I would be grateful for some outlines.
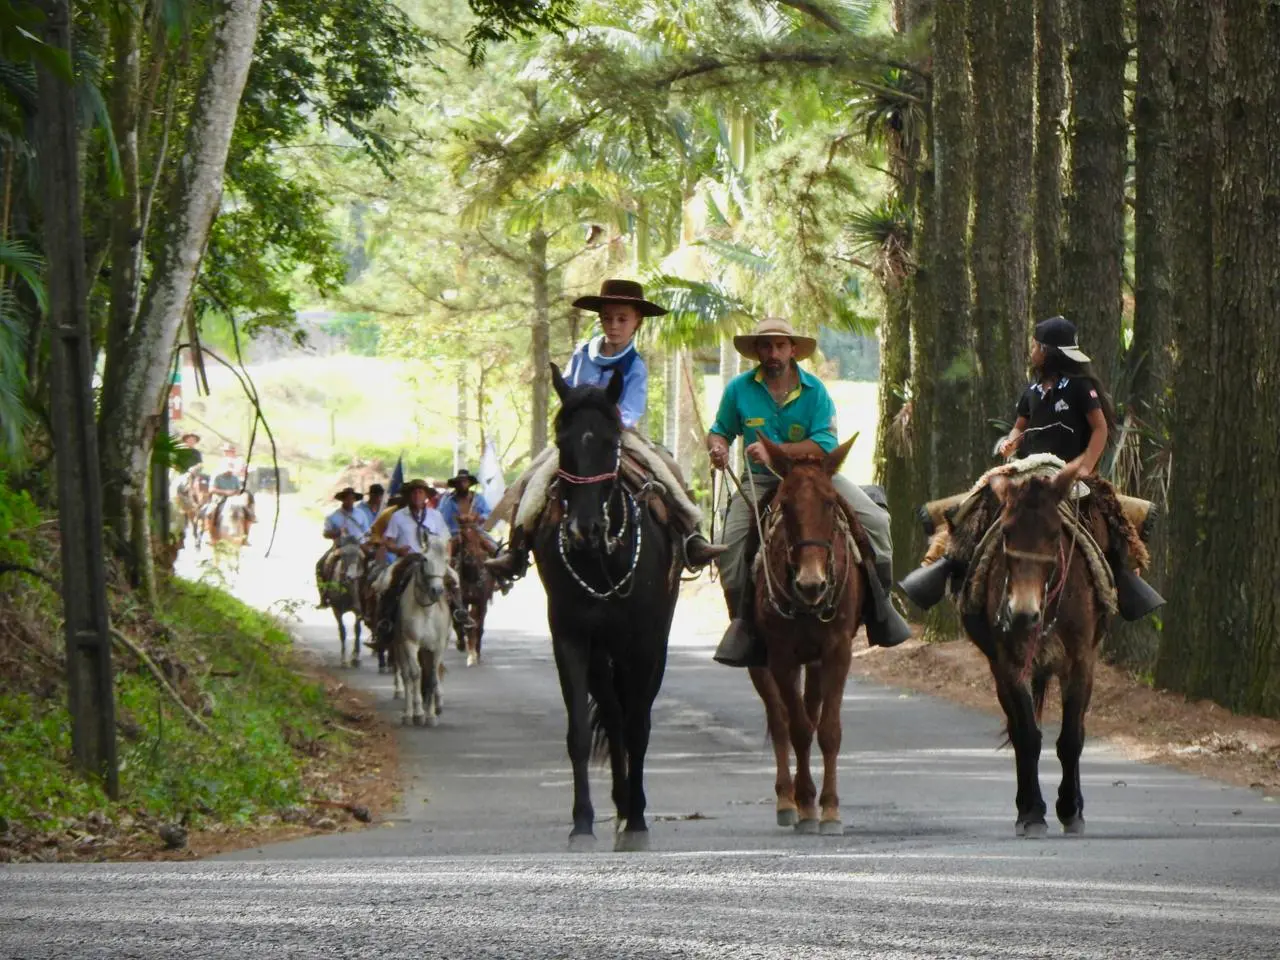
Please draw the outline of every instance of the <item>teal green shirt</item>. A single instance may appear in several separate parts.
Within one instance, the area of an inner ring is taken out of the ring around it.
[[[731,379],[725,388],[711,432],[718,434],[731,441],[741,434],[748,445],[763,434],[776,443],[790,443],[811,440],[827,453],[837,446],[837,416],[835,406],[826,388],[818,378],[798,366],[799,384],[780,405],[775,401],[764,383],[762,369],[758,367]],[[751,463],[752,471],[763,473],[768,469],[760,464]]]

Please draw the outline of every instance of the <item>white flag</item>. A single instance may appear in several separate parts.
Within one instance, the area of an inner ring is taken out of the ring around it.
[[[497,454],[495,442],[491,439],[486,442],[479,466],[479,479],[483,495],[490,508],[494,508],[501,501],[506,489],[503,475]]]

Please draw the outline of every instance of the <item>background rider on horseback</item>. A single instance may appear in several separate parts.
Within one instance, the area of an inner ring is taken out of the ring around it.
[[[316,564],[317,585],[320,595],[320,608],[328,606],[329,600],[327,586],[334,581],[334,569],[340,556],[342,547],[349,543],[358,543],[366,537],[370,527],[367,512],[357,508],[357,502],[363,500],[362,494],[348,486],[333,496],[341,506],[326,518],[323,531],[324,538],[334,543]]]
[[[395,629],[399,597],[408,581],[409,568],[401,562],[404,558],[424,553],[431,537],[443,538],[447,543],[452,540],[449,529],[440,512],[428,503],[433,489],[425,480],[415,479],[405,484],[400,491],[407,504],[392,515],[382,536],[382,546],[398,559],[390,572],[390,578],[379,595],[375,620],[376,639],[381,647],[389,644]],[[461,597],[459,581],[451,568],[445,578],[445,585],[450,597],[455,621],[466,627],[472,626]]]

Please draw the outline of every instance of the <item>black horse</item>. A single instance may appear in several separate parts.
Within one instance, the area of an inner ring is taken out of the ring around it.
[[[664,676],[669,632],[679,589],[679,565],[672,535],[624,486],[619,474],[622,428],[617,406],[624,378],[616,371],[607,388],[569,386],[552,363],[553,383],[562,405],[555,421],[560,470],[556,483],[557,497],[547,510],[533,540],[538,571],[548,597],[548,620],[568,721],[567,745],[575,779],[571,845],[593,840],[594,811],[589,794],[588,767],[594,741],[600,753],[607,749],[611,766],[618,849],[646,849],[648,837],[642,772],[650,734],[650,712]]]

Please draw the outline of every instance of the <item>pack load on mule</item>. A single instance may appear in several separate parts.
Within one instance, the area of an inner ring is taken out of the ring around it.
[[[797,334],[785,319],[767,317],[749,334],[733,338],[737,351],[758,365],[728,382],[706,442],[713,467],[729,472],[729,445],[738,435],[744,438],[744,469],[738,495],[731,501],[724,529],[725,551],[717,562],[731,623],[713,658],[729,666],[764,666],[767,646],[752,625],[761,578],[752,575],[752,557],[758,544],[757,517],[769,514],[770,503],[783,480],[772,464],[769,450],[776,449],[790,458],[823,457],[836,449],[836,409],[822,381],[798,365],[816,350],[816,339]],[[861,568],[847,571],[847,576],[867,576],[862,616],[872,645],[893,646],[910,637],[910,628],[890,602],[889,591],[892,584],[892,547],[887,510],[872,499],[872,494],[837,473],[830,478],[842,509],[856,517],[871,546],[861,556]],[[779,584],[783,603],[787,603],[792,583]]]
[[[1109,399],[1077,343],[1075,326],[1063,317],[1054,317],[1037,324],[1032,354],[1036,377],[1019,400],[1014,430],[997,444],[997,452],[1005,456],[1050,457],[1059,465],[1070,465],[1083,481],[1074,491],[1111,521],[1111,538],[1106,556],[1117,590],[1118,613],[1126,620],[1138,620],[1163,604],[1165,600],[1135,572],[1146,567],[1146,551],[1141,542],[1155,516],[1150,502],[1118,494],[1110,484],[1092,474],[1107,445],[1112,416]],[[903,579],[901,586],[906,596],[926,610],[941,600],[950,584],[953,592],[961,588],[975,558],[972,551],[994,519],[985,476],[968,492],[923,506],[920,516],[932,541],[923,566]],[[985,501],[988,510],[976,509]]]
[[[647,847],[646,798],[643,781],[652,706],[664,676],[668,637],[679,589],[682,560],[679,547],[683,534],[674,530],[660,495],[628,479],[619,401],[623,392],[623,373],[614,371],[606,388],[569,385],[553,364],[553,384],[562,405],[554,420],[558,464],[551,503],[528,520],[538,572],[545,590],[553,650],[567,715],[567,746],[573,773],[572,843],[576,845],[594,840],[594,815],[587,772],[594,742],[610,759],[619,850]]]
[[[1015,753],[1017,783],[1015,832],[1020,836],[1042,837],[1047,830],[1038,773],[1042,737],[1040,725],[1048,681],[1057,676],[1061,690],[1063,715],[1057,750],[1063,772],[1055,812],[1067,833],[1083,833],[1084,821],[1079,766],[1097,651],[1116,612],[1129,621],[1144,616],[1165,602],[1137,573],[1149,563],[1142,536],[1153,518],[1150,503],[1118,495],[1110,483],[1092,473],[1106,446],[1111,418],[1109,401],[1077,343],[1074,325],[1057,316],[1037,325],[1032,357],[1037,377],[1021,398],[1014,430],[997,445],[997,453],[1018,458],[988,471],[967,493],[924,506],[921,515],[932,538],[923,566],[900,584],[910,599],[926,608],[939,602],[949,586],[956,597],[966,634],[988,659]]]
[[[599,295],[577,298],[573,306],[599,313],[602,333],[578,346],[562,379],[568,388],[589,385],[603,388],[611,384],[615,373],[619,378],[618,412],[623,429],[619,449],[620,468],[629,482],[660,502],[666,520],[681,532],[682,560],[691,569],[698,569],[716,558],[724,548],[710,544],[700,532],[702,514],[687,490],[680,468],[667,450],[645,438],[640,432],[647,409],[647,368],[635,345],[635,336],[645,318],[665,315],[668,310],[645,299],[642,285],[629,280],[605,279]],[[531,536],[556,481],[563,479],[555,446],[543,451],[504,496],[488,520],[489,529],[501,519],[511,519],[511,540],[507,550],[487,563],[488,569],[503,582],[515,579],[526,573]]]

